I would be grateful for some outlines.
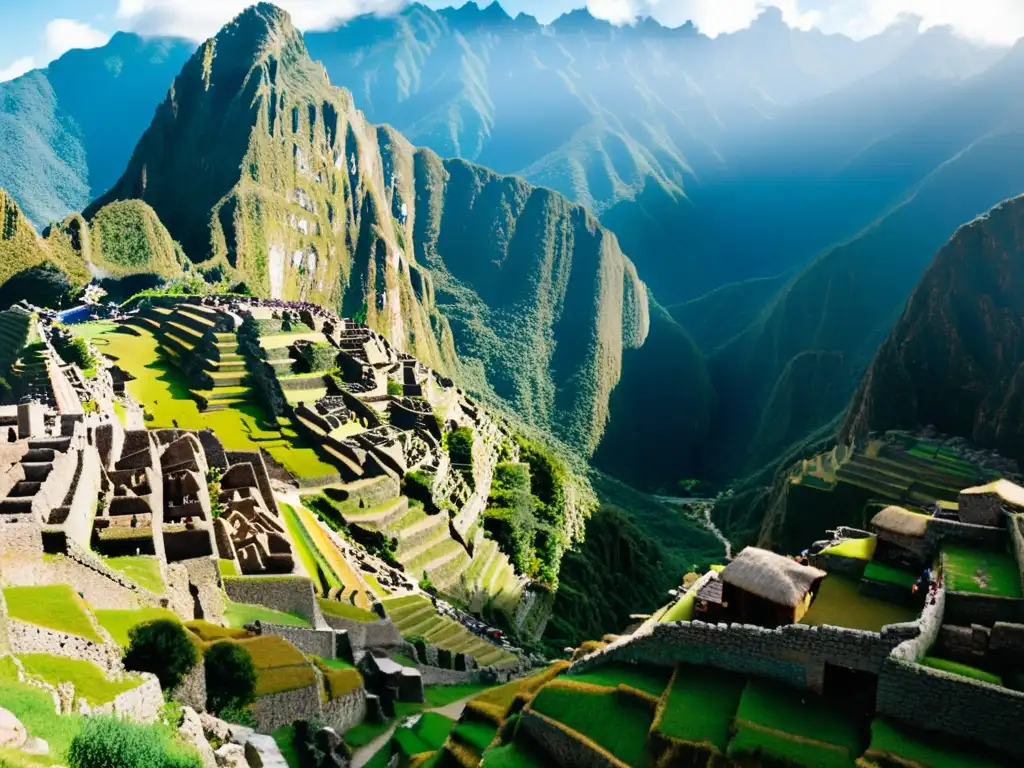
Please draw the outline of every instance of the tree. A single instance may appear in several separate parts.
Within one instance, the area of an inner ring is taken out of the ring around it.
[[[161,686],[166,692],[178,686],[186,674],[194,667],[198,660],[198,655],[186,629],[179,623],[171,619],[158,619],[132,627],[129,631],[129,645],[124,658],[125,669],[142,672],[151,672],[159,678]]]
[[[205,651],[205,665],[207,692],[207,708],[215,714],[227,709],[240,709],[251,703],[255,698],[255,690],[257,679],[257,672],[252,657],[246,649],[235,643],[223,641],[215,643]]]
[[[0,288],[0,306],[7,307],[25,298],[38,306],[57,309],[66,305],[70,300],[73,287],[67,274],[54,263],[45,262],[13,274]]]

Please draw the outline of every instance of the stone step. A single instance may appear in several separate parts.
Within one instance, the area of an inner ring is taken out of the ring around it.
[[[471,562],[470,557],[464,549],[460,549],[450,556],[429,565],[424,568],[435,587],[443,589],[458,582],[461,576],[468,568]]]
[[[386,527],[390,523],[404,516],[408,511],[408,499],[402,496],[368,509],[355,508],[341,512],[347,523],[362,525],[378,529]]]
[[[0,516],[17,515],[30,515],[32,512],[32,498],[6,498],[0,501]]]
[[[8,495],[9,498],[26,497],[31,497],[37,494],[43,482],[37,481],[20,481],[13,486]]]
[[[31,448],[22,456],[22,463],[49,463],[55,460],[56,452],[50,448]]]
[[[36,481],[41,482],[46,480],[53,468],[51,463],[47,462],[23,462],[21,466],[25,474],[25,479],[29,481]]]

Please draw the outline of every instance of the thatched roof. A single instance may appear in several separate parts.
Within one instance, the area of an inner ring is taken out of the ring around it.
[[[722,581],[750,593],[780,605],[795,607],[801,603],[815,582],[826,576],[825,572],[813,567],[802,565],[790,558],[757,547],[747,547],[734,558],[718,576]]]
[[[1000,479],[986,485],[969,488],[962,490],[960,494],[971,495],[993,494],[997,495],[1005,502],[1013,506],[1020,507],[1024,507],[1024,488],[1006,479]]]
[[[871,526],[880,532],[885,532],[913,538],[924,538],[929,516],[913,512],[897,506],[888,506],[874,516],[871,522]]]

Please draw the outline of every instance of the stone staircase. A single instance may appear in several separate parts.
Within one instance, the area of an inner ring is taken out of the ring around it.
[[[54,465],[60,454],[64,454],[69,448],[72,438],[68,437],[34,439],[30,441],[26,452],[21,458],[19,465],[24,477],[13,485],[5,498],[0,501],[0,520],[8,523],[29,522],[41,522],[36,514],[45,511],[38,508],[46,504],[37,504],[39,494],[44,484],[53,475]],[[54,475],[54,480],[60,480],[59,476]],[[74,478],[67,477],[67,484]],[[65,494],[60,493],[62,501]]]

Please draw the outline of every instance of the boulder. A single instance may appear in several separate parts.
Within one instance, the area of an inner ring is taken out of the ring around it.
[[[223,745],[215,752],[216,764],[219,768],[248,768],[245,753],[245,748],[238,744],[227,743]]]
[[[0,708],[0,748],[21,749],[27,741],[27,732],[24,726],[16,716],[6,709]]]
[[[272,737],[261,734],[253,734],[246,743],[244,749],[249,768],[288,768],[287,764],[276,743]]]
[[[200,716],[190,707],[185,706],[182,711],[182,721],[178,731],[184,742],[195,748],[199,754],[204,768],[217,768],[218,764],[213,750],[206,737]]]
[[[34,755],[48,755],[50,751],[49,743],[43,739],[36,737],[29,737],[21,748],[22,753]]]

